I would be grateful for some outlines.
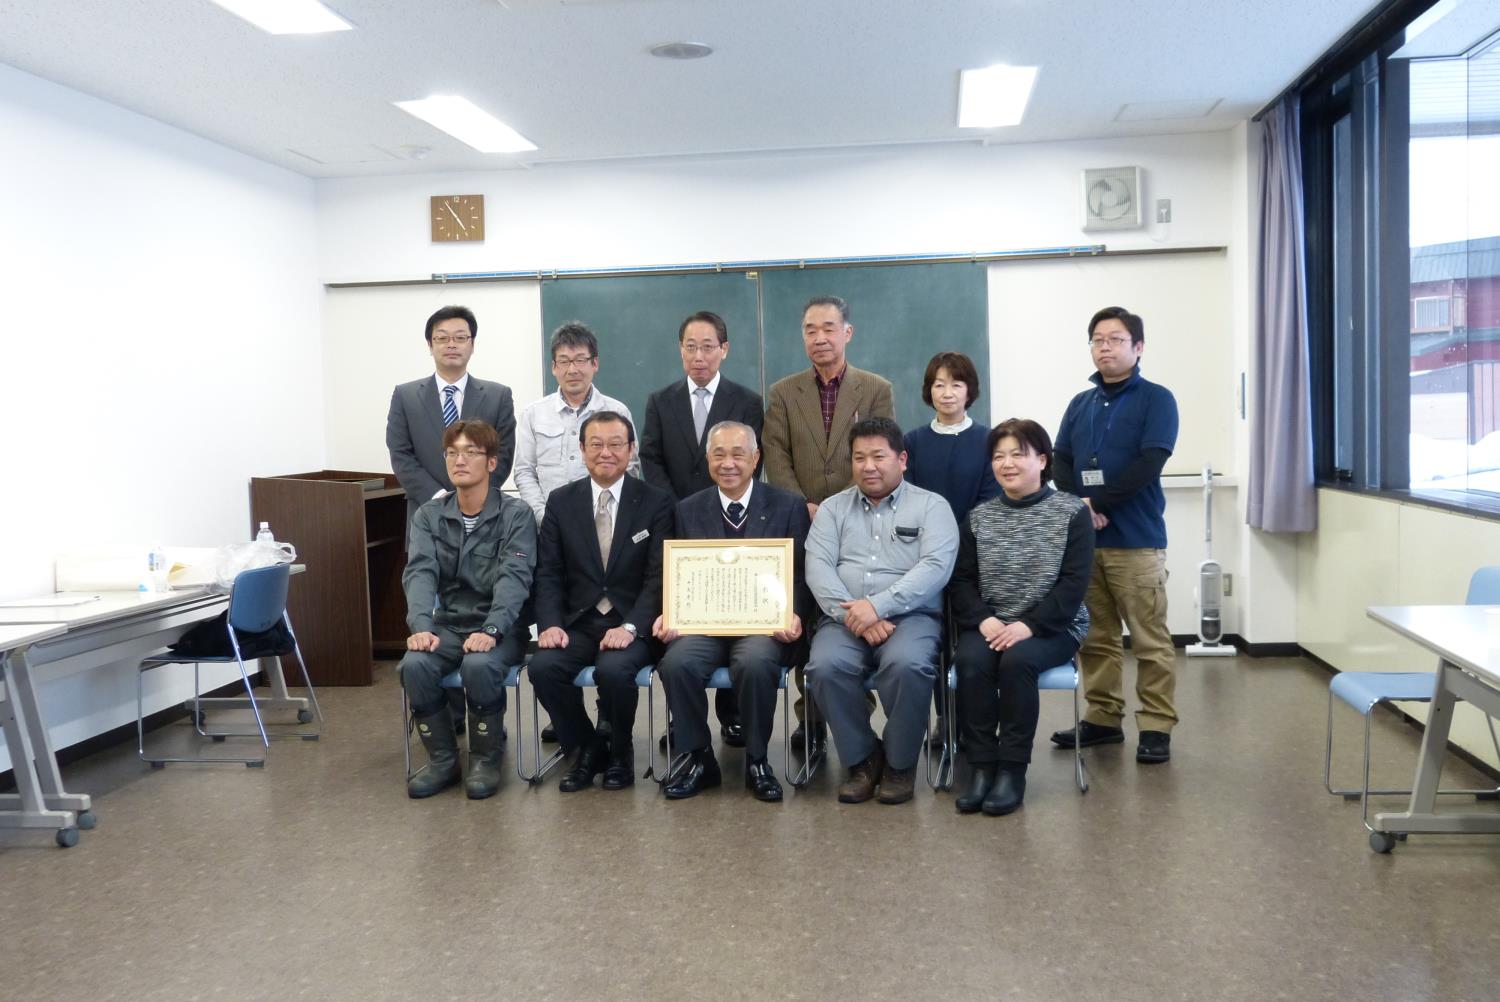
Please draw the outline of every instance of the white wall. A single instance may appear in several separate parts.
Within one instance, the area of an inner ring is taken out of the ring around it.
[[[0,525],[7,526],[0,570],[0,599],[51,591],[53,554],[121,542],[213,545],[249,537],[248,477],[317,468],[323,464],[323,397],[313,182],[0,64],[0,334],[0,371],[6,376],[0,409],[5,444],[0,486]],[[134,714],[134,672],[122,666],[42,684],[41,697],[55,740],[63,746],[128,721]],[[178,699],[190,681],[156,691],[149,712]]]

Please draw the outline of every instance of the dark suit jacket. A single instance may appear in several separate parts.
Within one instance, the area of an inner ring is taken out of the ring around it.
[[[679,500],[713,485],[706,463],[704,441],[695,439],[691,398],[685,377],[650,394],[647,402],[645,424],[640,447],[642,474],[646,481],[669,491]],[[761,397],[752,390],[722,377],[709,409],[705,433],[720,421],[731,420],[750,425],[760,440],[764,416]]]
[[[810,521],[805,501],[797,494],[760,481],[753,485],[746,525],[746,537],[753,539],[792,538],[794,554],[794,610],[802,619],[804,635],[809,634],[819,615],[818,607],[804,581],[804,552]],[[674,539],[714,539],[727,538],[717,487],[712,486],[681,501],[677,507],[677,529]]]
[[[444,429],[441,401],[433,375],[397,386],[393,393],[388,415],[386,442],[395,474],[406,493],[409,523],[419,506],[431,499],[439,489],[453,490],[443,456],[442,440]],[[511,390],[503,384],[479,379],[470,374],[465,390],[460,418],[484,420],[496,429],[500,440],[497,467],[491,477],[491,486],[498,491],[509,476],[515,452],[515,418]]]
[[[855,421],[868,417],[894,417],[891,384],[883,377],[848,365],[842,381],[829,434],[824,435],[820,400],[814,370],[809,368],[777,381],[771,386],[765,422],[763,448],[766,477],[772,484],[801,493],[805,498],[818,504],[852,484],[852,465],[848,434]]]
[[[627,621],[635,625],[639,638],[648,639],[661,607],[663,544],[674,532],[673,500],[669,493],[626,475],[616,516],[608,567],[603,567],[594,524],[594,501],[589,476],[553,490],[547,500],[539,538],[535,588],[537,631],[554,627],[568,628],[606,596]]]

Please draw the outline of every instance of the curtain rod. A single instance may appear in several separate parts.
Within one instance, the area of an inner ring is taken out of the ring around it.
[[[608,277],[631,277],[817,269],[859,266],[894,266],[937,263],[985,263],[1009,261],[1223,252],[1224,246],[1203,246],[1109,250],[1103,244],[1007,251],[830,258],[790,259],[630,267],[453,273],[433,273],[430,278],[418,279],[324,283],[329,289],[518,281],[538,281]]]

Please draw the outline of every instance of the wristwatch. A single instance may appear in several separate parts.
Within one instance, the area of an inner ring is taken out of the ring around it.
[[[487,625],[482,628],[484,633],[493,638],[498,636],[499,631],[494,625]]]
[[[633,623],[625,622],[621,626],[630,633],[633,638],[638,638],[638,632],[637,628]]]

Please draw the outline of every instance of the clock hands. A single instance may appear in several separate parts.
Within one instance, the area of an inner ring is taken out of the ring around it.
[[[453,217],[464,232],[467,232],[467,227],[452,207],[450,202],[444,201],[444,206]]]

